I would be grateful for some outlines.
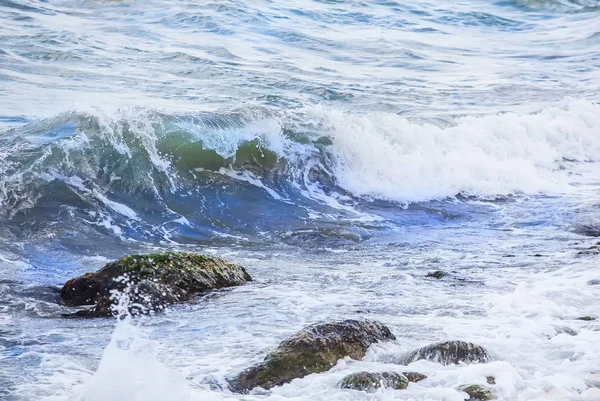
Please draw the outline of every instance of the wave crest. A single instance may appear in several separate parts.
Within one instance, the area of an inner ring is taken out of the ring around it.
[[[174,221],[186,226],[267,228],[280,224],[286,230],[286,221],[276,221],[276,215],[295,219],[295,224],[312,217],[335,219],[335,213],[356,215],[364,202],[379,200],[405,204],[463,196],[491,198],[513,194],[564,193],[570,190],[569,163],[598,161],[599,153],[600,105],[582,100],[569,100],[560,105],[525,114],[506,113],[494,115],[424,120],[408,119],[392,114],[355,115],[316,107],[278,113],[268,109],[249,109],[221,114],[173,115],[146,109],[126,108],[113,112],[95,108],[82,108],[3,133],[0,138],[0,211],[10,218],[32,213],[55,214],[62,211],[122,234],[128,228],[139,231],[135,224],[150,223],[152,227]],[[116,228],[114,220],[124,221]]]

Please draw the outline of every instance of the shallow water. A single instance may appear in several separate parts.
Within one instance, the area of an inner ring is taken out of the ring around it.
[[[0,1],[0,339],[0,399],[92,401],[151,400],[464,400],[459,385],[485,384],[487,375],[497,378],[493,390],[499,400],[600,400],[600,322],[576,320],[600,313],[598,253],[581,253],[597,243],[600,235],[600,104],[600,3],[596,1],[478,1],[446,2],[345,1],[256,2],[92,1],[13,1]],[[175,249],[219,255],[245,266],[255,280],[250,284],[213,293],[148,318],[79,320],[60,317],[71,309],[57,304],[56,286],[128,253]],[[374,318],[391,327],[398,340],[373,346],[363,361],[343,360],[329,372],[308,376],[276,389],[237,396],[228,390],[226,378],[259,361],[283,339],[311,323],[343,318]],[[425,344],[454,339],[485,345],[495,359],[492,363],[451,367],[418,360],[408,367],[429,377],[403,391],[385,390],[370,394],[338,389],[337,382],[350,371],[406,371],[397,363],[405,353]],[[451,273],[440,281],[425,276],[436,269]]]

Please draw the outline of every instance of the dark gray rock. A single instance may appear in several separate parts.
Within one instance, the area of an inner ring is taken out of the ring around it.
[[[437,279],[441,279],[450,275],[446,272],[440,270],[438,271],[429,272],[425,277]]]
[[[561,334],[567,334],[571,336],[575,336],[579,334],[579,332],[573,329],[566,326],[554,326],[556,335]]]
[[[492,391],[488,388],[484,386],[478,385],[471,385],[467,386],[464,386],[459,389],[468,394],[469,398],[466,401],[486,401],[493,400],[495,397]]]

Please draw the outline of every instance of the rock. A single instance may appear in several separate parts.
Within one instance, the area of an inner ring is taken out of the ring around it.
[[[600,246],[596,245],[590,247],[586,250],[581,251],[576,254],[578,255],[596,255],[600,254]]]
[[[417,372],[403,372],[402,374],[407,377],[408,381],[411,382],[418,382],[427,378],[427,376]]]
[[[588,281],[587,284],[590,285],[600,285],[600,279],[595,279]]]
[[[131,255],[107,264],[95,273],[88,273],[68,281],[60,291],[61,302],[67,306],[78,306],[93,305],[92,308],[81,310],[73,315],[83,317],[110,316],[114,314],[113,307],[115,302],[110,295],[115,291],[129,295],[129,310],[134,313],[146,313],[163,309],[166,305],[188,300],[195,295],[209,290],[240,285],[252,280],[243,267],[228,263],[221,258],[188,253],[166,252],[143,255]]]
[[[588,375],[584,378],[585,382],[585,383],[588,387],[589,388],[599,388],[600,390],[600,371],[596,372],[594,372]]]
[[[566,326],[554,326],[555,331],[556,335],[560,334],[564,334],[563,333],[571,336],[575,336],[579,334],[579,332],[573,329]]]
[[[486,377],[486,379],[487,383],[491,385],[495,385],[496,384],[496,380],[495,377],[491,376],[490,376]]]
[[[370,345],[379,341],[392,340],[396,338],[385,325],[375,321],[344,320],[342,321],[308,326],[292,337],[283,341],[274,351],[267,355],[263,362],[244,371],[229,381],[232,391],[239,392],[244,392],[258,386],[267,389],[287,383],[294,379],[329,370],[338,360],[348,356],[356,360],[362,359]]]
[[[429,272],[425,277],[437,279],[441,279],[445,277],[449,276],[449,274],[445,272],[440,270],[440,271]]]
[[[577,318],[577,320],[586,321],[594,321],[597,319],[594,317],[588,316],[585,316]]]
[[[282,242],[283,242],[289,245],[314,248],[335,247],[341,247],[350,245],[354,245],[363,241],[364,239],[360,236],[351,232],[339,230],[321,228],[323,229],[305,230],[299,230],[286,233],[282,238]]]
[[[429,345],[418,349],[408,354],[401,363],[408,364],[423,359],[434,362],[440,363],[444,365],[457,364],[461,362],[468,363],[481,363],[490,362],[492,359],[484,348],[469,342],[457,341],[449,341]]]
[[[437,271],[433,271],[426,274],[425,277],[431,279],[449,281],[451,286],[462,285],[483,285],[483,281],[471,280],[465,277],[461,277],[456,271],[448,272],[439,270]]]
[[[409,381],[407,377],[402,374],[394,372],[382,372],[378,373],[358,372],[349,375],[343,378],[341,382],[338,384],[340,388],[364,391],[373,391],[382,387],[395,389],[399,390],[408,387]]]
[[[465,400],[472,401],[486,401],[494,399],[495,397],[491,390],[483,386],[479,385],[471,385],[467,386],[460,387],[460,390],[468,394],[469,398]]]
[[[578,234],[591,237],[600,237],[600,224],[596,223],[589,223],[587,224],[582,224],[577,227],[576,226],[574,231]]]

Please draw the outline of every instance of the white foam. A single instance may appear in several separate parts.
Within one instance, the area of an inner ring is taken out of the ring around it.
[[[145,339],[136,327],[129,322],[122,322],[117,324],[110,343],[105,350],[100,364],[94,375],[87,381],[78,394],[72,399],[84,401],[113,401],[117,400],[148,401],[162,401],[166,400],[181,401],[190,400],[190,390],[186,384],[185,379],[167,368],[156,359],[156,343]]]
[[[334,169],[336,179],[341,186],[357,195],[381,198],[402,202],[412,202],[451,197],[459,193],[488,197],[518,193],[534,194],[544,192],[556,194],[570,191],[568,175],[559,169],[563,158],[582,162],[600,160],[600,106],[583,100],[570,100],[557,107],[548,107],[535,114],[509,113],[476,117],[464,117],[456,119],[451,127],[417,123],[393,114],[381,113],[362,116],[315,108],[309,112],[318,115],[334,139],[331,152],[336,162]]]
[[[94,196],[98,199],[108,207],[114,211],[130,219],[138,220],[137,214],[134,210],[123,204],[113,201],[109,199],[105,196],[97,191],[94,191]]]
[[[201,140],[204,148],[213,150],[223,158],[234,158],[241,144],[257,140],[259,141],[259,146],[265,146],[278,155],[283,157],[285,154],[286,140],[280,135],[281,131],[281,127],[280,122],[276,119],[269,119],[260,117],[256,120],[248,119],[246,123],[242,125],[230,121],[228,126],[221,126],[216,129],[212,126],[208,126],[196,119],[188,119],[178,122],[178,126],[187,132],[192,134],[196,139]]]
[[[284,199],[276,192],[270,188],[264,185],[260,178],[255,176],[254,174],[248,171],[236,171],[226,168],[219,168],[219,173],[240,181],[243,181],[260,188],[264,189],[273,199],[278,200]]]

